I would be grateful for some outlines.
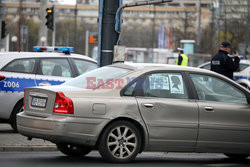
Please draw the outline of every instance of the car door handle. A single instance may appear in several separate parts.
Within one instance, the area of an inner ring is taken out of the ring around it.
[[[48,82],[42,82],[38,84],[40,85],[38,86],[48,86],[52,85]]]
[[[214,112],[214,108],[212,107],[208,107],[210,106],[206,107],[205,106],[205,111],[208,112]]]
[[[147,104],[142,104],[147,108],[153,108],[155,106],[153,104],[145,103]]]

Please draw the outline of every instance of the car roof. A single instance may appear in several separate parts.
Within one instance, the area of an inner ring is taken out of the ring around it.
[[[22,58],[39,58],[43,57],[45,58],[55,57],[66,58],[64,57],[71,58],[77,58],[82,59],[96,63],[96,60],[93,59],[83,55],[77,54],[68,54],[56,52],[1,52],[0,55],[0,60],[1,58],[0,64],[0,68],[7,64],[9,62],[15,59]]]
[[[133,70],[166,70],[177,71],[175,70],[182,71],[200,72],[202,72],[208,73],[215,74],[215,72],[202,69],[195,67],[181,66],[169,64],[162,64],[144,63],[134,63],[126,62],[124,63],[119,63],[111,65],[111,66],[118,67],[127,68]]]

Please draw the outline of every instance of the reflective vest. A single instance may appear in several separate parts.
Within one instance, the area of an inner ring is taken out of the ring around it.
[[[188,64],[188,57],[184,54],[180,54],[180,55],[182,58],[181,66],[187,66]],[[179,61],[177,58],[176,65],[178,65],[178,61]]]

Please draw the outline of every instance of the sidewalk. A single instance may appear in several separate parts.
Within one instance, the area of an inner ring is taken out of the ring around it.
[[[33,139],[30,141],[26,139],[28,138],[17,133],[14,133],[10,125],[1,123],[0,126],[0,152],[5,151],[57,151],[55,144],[52,143],[48,141],[45,141],[41,139]]]

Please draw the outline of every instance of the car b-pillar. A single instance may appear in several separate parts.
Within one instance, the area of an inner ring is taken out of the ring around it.
[[[98,67],[100,67],[112,64],[113,60],[113,56],[114,46],[117,42],[119,35],[115,30],[115,20],[116,12],[120,5],[122,0],[99,0],[99,26],[98,45]]]

